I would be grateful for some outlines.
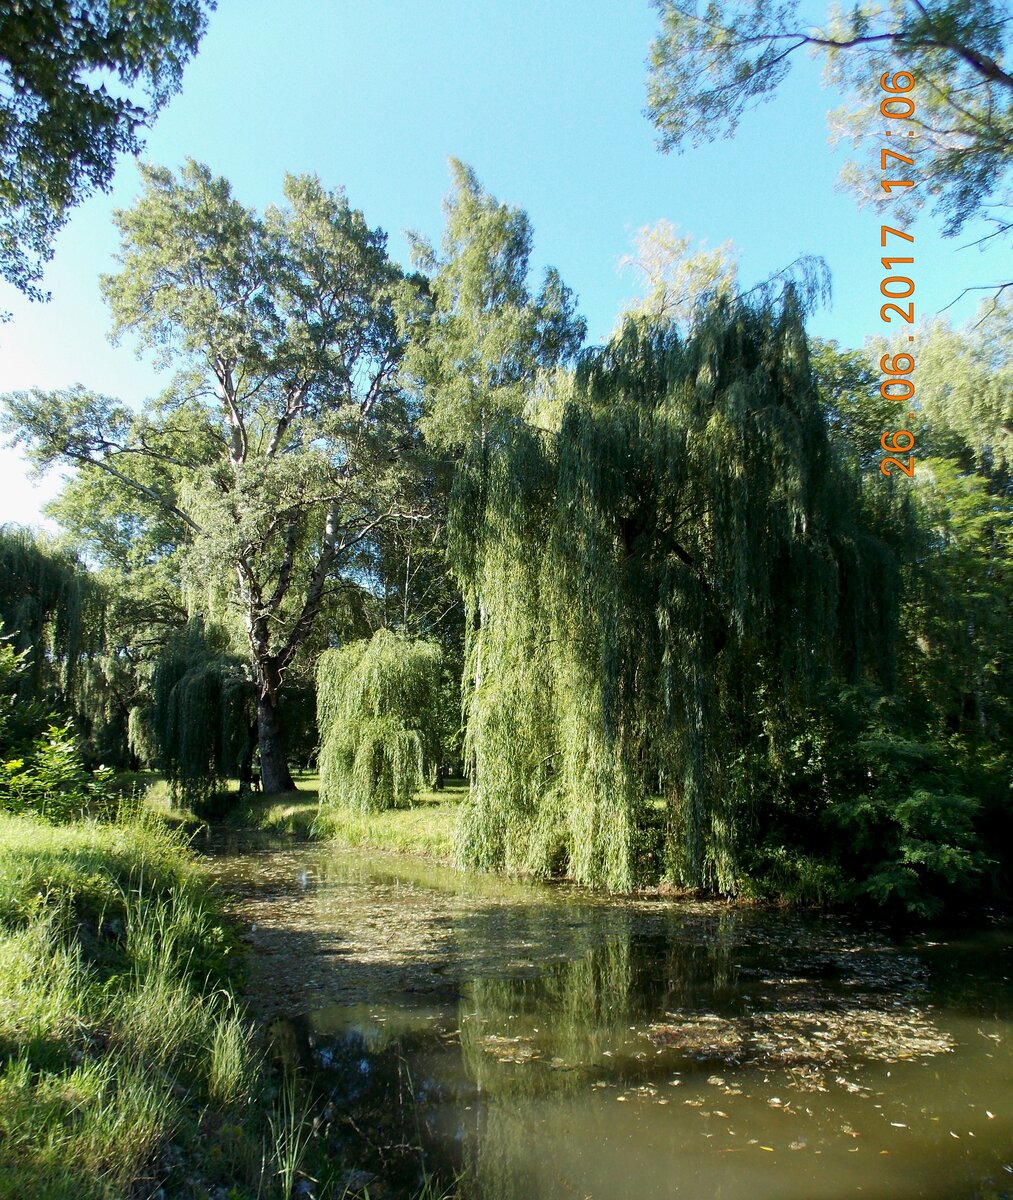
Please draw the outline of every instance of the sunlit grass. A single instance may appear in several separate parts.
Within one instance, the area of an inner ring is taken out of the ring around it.
[[[224,983],[231,944],[200,871],[187,856],[183,841],[155,819],[128,824],[51,826],[35,818],[0,816],[0,1195],[65,1200],[120,1200],[163,1143],[187,1126],[194,1130],[211,1104],[224,1112],[243,1103],[258,1075],[249,1030]]]
[[[364,813],[329,805],[320,810],[318,824],[319,834],[343,846],[386,850],[401,854],[420,855],[442,862],[450,862],[453,857],[454,834],[460,805],[467,793],[466,785],[446,787],[443,791],[423,793],[416,798],[412,807],[369,813]]]
[[[253,827],[267,832],[318,840],[329,840],[344,847],[383,850],[400,854],[421,856],[444,862],[452,861],[454,833],[459,807],[468,792],[464,783],[449,784],[441,791],[428,791],[415,796],[411,806],[372,813],[363,813],[332,804],[320,806],[318,789],[319,779],[313,773],[296,776],[298,790],[273,797],[256,796],[230,813],[225,824],[238,827]]]

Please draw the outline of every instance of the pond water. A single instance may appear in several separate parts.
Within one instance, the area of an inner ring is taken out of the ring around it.
[[[888,1200],[991,1200],[1013,1196],[1013,933],[1009,924],[897,940],[875,925],[659,899],[614,900],[576,889],[473,876],[394,857],[308,846],[254,850],[237,844],[220,847],[213,862],[253,946],[249,999],[270,1029],[276,1052],[304,1067],[312,1081],[322,1130],[345,1160],[376,1176],[369,1195],[409,1195],[421,1167],[462,1177],[462,1195],[477,1200],[702,1200],[835,1200],[850,1196]]]

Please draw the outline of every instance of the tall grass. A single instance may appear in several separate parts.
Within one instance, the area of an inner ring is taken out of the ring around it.
[[[260,1072],[251,1036],[225,983],[231,943],[197,867],[188,858],[182,840],[155,822],[136,819],[126,824],[53,826],[31,817],[0,816],[0,1198],[44,1197],[48,1200],[120,1200],[170,1137],[195,1136],[214,1108],[222,1119],[245,1103]]]
[[[232,993],[239,949],[222,918],[218,901],[188,850],[185,838],[147,810],[113,825],[83,822],[58,827],[31,816],[0,815],[0,1200],[121,1200],[160,1193],[171,1200],[196,1200],[223,1193],[231,1200],[292,1200],[311,1179],[319,1200],[339,1200],[343,1165],[333,1159],[313,1117],[307,1091],[292,1072],[274,1089],[249,1024]],[[419,1200],[438,1196],[428,1181]]]

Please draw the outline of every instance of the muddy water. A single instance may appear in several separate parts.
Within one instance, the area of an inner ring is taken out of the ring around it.
[[[343,1158],[376,1175],[369,1195],[408,1195],[421,1166],[462,1176],[462,1195],[479,1200],[662,1200],[835,1200],[850,1196],[891,1200],[995,1200],[1013,1195],[1013,929],[1007,924],[896,941],[879,927],[667,901],[613,901],[577,890],[474,877],[390,857],[309,847],[256,850],[222,846],[214,868],[231,890],[253,951],[250,999],[270,1026],[279,1051],[300,1061],[314,1081],[323,1129]]]

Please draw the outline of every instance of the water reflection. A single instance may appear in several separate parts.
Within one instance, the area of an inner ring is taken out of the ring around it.
[[[396,860],[307,849],[233,860],[222,868],[246,889],[246,916],[279,931],[273,970],[296,983],[283,995],[289,1011],[303,1015],[275,1023],[276,1038],[311,1071],[333,1118],[336,1151],[390,1180],[390,1195],[407,1194],[422,1164],[464,1173],[464,1195],[480,1199],[720,1197],[724,1200],[833,1200],[845,1196],[963,1200],[1006,1197],[1013,1193],[1010,928],[1001,926],[965,936],[893,942],[871,927],[703,905],[611,901],[576,891],[469,877]],[[270,972],[260,982],[275,995]]]

